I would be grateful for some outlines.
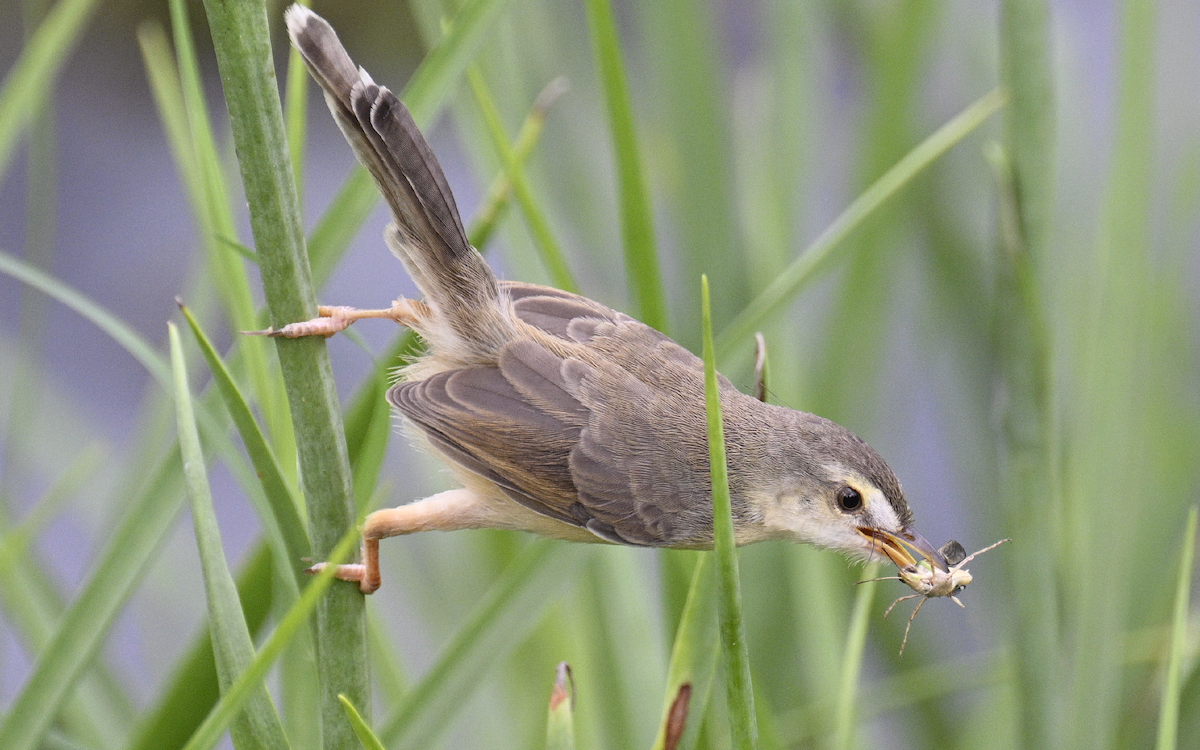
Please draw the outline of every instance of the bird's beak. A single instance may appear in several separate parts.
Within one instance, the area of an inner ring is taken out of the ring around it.
[[[905,528],[897,535],[883,530],[860,526],[857,531],[870,542],[874,551],[886,556],[900,568],[916,565],[917,559],[912,552],[915,552],[943,571],[948,571],[949,567],[942,553],[931,544],[918,532],[911,528]]]

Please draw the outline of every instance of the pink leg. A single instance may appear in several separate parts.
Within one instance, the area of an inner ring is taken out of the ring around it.
[[[487,526],[491,505],[467,489],[457,489],[440,493],[416,502],[394,508],[378,510],[368,515],[363,526],[362,563],[339,565],[335,574],[338,579],[358,583],[363,594],[371,594],[380,587],[379,539],[428,530],[449,531]],[[311,574],[319,573],[328,563],[318,563],[305,571]]]
[[[347,328],[355,321],[366,318],[378,318],[391,319],[398,323],[409,327],[429,314],[429,308],[419,300],[401,299],[394,301],[392,308],[385,309],[363,310],[345,306],[319,306],[318,311],[319,318],[289,324],[276,331],[271,328],[261,331],[244,332],[250,335],[263,335],[277,337],[295,338],[309,336],[320,336],[329,337]]]

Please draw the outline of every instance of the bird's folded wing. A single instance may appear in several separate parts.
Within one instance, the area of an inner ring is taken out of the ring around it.
[[[542,514],[590,530],[599,537],[619,543],[658,546],[704,546],[711,537],[707,461],[705,433],[665,436],[656,427],[668,419],[690,424],[696,415],[678,413],[676,403],[623,368],[592,358],[562,357],[534,341],[524,340],[505,346],[497,367],[446,371],[422,380],[397,384],[388,394],[393,404],[423,430],[432,443],[457,463],[497,484],[509,497]],[[604,345],[605,339],[619,334],[622,326],[598,318],[590,343]],[[645,352],[630,352],[644,363],[654,359],[654,342],[649,341]],[[564,331],[578,333],[579,317]]]

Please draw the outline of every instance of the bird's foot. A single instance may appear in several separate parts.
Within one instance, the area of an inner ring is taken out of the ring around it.
[[[399,299],[393,302],[393,307],[385,309],[362,309],[346,306],[319,306],[317,318],[288,324],[279,329],[269,328],[264,330],[242,332],[248,335],[261,335],[273,337],[298,338],[312,336],[329,337],[344,330],[358,320],[367,318],[388,319],[409,327],[429,313],[428,307],[424,303],[414,300]]]
[[[358,583],[361,591],[365,594],[371,594],[379,588],[380,582],[377,575],[372,582],[372,576],[368,575],[367,566],[361,563],[357,564],[345,564],[337,565],[333,576],[340,580]],[[323,571],[330,563],[321,562],[313,565],[304,571],[310,575],[316,575]]]

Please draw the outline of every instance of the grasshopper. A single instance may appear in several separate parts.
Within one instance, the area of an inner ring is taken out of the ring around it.
[[[964,566],[977,556],[1011,540],[1004,539],[969,555],[965,555],[965,549],[957,541],[951,540],[939,550],[951,566],[948,570],[942,571],[927,558],[899,568],[899,575],[870,579],[859,583],[887,580],[901,580],[917,593],[897,598],[885,611],[884,618],[888,616],[894,607],[902,601],[920,597],[921,599],[908,619],[900,650],[901,657],[904,652],[912,622],[927,600],[936,597],[948,597],[961,607],[965,607],[956,595],[972,582],[973,578]]]

